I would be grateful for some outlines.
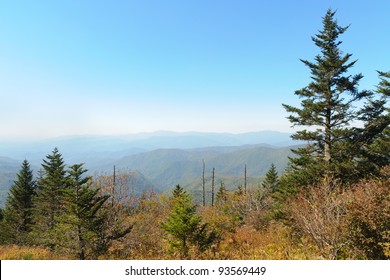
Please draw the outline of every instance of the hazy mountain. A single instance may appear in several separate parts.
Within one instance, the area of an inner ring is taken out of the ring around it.
[[[268,131],[254,132],[237,134],[227,133],[209,133],[189,132],[185,133],[167,132],[144,133],[120,136],[73,136],[26,142],[27,141],[0,142],[0,207],[4,202],[7,191],[16,177],[16,174],[19,170],[22,160],[27,159],[31,164],[33,171],[37,172],[44,158],[52,151],[54,147],[58,147],[67,165],[83,162],[92,175],[97,172],[111,172],[114,165],[119,169],[135,173],[141,189],[145,186],[151,185],[155,190],[164,190],[172,188],[176,184],[180,184],[185,187],[194,189],[199,188],[201,182],[202,160],[204,160],[206,165],[207,181],[211,176],[212,168],[216,168],[216,183],[223,181],[228,186],[238,185],[242,181],[245,163],[247,166],[248,183],[259,184],[263,176],[268,169],[271,163],[275,164],[280,172],[285,168],[287,161],[287,157],[291,155],[290,148],[285,146],[293,144],[288,133]]]
[[[129,142],[116,137],[94,136],[76,136],[72,137],[51,138],[44,140],[27,142],[23,141],[4,142],[0,142],[0,155],[20,160],[28,159],[32,163],[40,164],[43,158],[50,154],[55,147],[59,149],[67,162],[72,163],[86,162],[87,161],[116,159],[127,155],[146,151],[146,149],[138,148],[129,144]]]
[[[20,160],[28,159],[31,163],[40,163],[43,158],[52,151],[54,147],[58,147],[66,160],[73,163],[88,161],[93,162],[96,158],[98,161],[118,159],[125,156],[158,149],[186,149],[217,146],[235,146],[259,144],[263,143],[275,146],[287,146],[297,144],[290,139],[290,134],[286,133],[271,131],[265,131],[235,134],[231,133],[167,132],[161,132],[145,133],[117,136],[71,136],[32,141],[16,141],[8,142],[0,141],[0,156],[4,156]]]

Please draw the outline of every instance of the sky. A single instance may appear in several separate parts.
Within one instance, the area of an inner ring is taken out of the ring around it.
[[[2,0],[0,4],[0,139],[36,139],[69,135],[118,135],[165,130],[174,131],[228,132],[235,133],[265,130],[293,132],[282,103],[298,106],[299,100],[294,91],[304,87],[310,82],[310,72],[299,59],[312,60],[319,51],[310,38],[322,28],[322,19],[328,8],[337,9],[336,17],[341,26],[351,25],[340,38],[344,43],[339,47],[346,53],[353,53],[352,59],[359,60],[349,74],[363,73],[364,77],[360,85],[360,89],[374,89],[378,81],[376,70],[390,71],[390,0],[353,1],[275,0],[271,1],[253,0],[150,0],[138,1],[100,0],[34,1]]]

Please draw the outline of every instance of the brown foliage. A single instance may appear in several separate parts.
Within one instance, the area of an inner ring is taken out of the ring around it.
[[[0,246],[0,260],[50,260],[69,259],[72,257],[65,255],[54,254],[51,250],[47,248],[35,247],[20,246],[14,245],[9,245],[5,246]]]
[[[390,259],[390,179],[384,175],[390,169],[386,167],[383,171],[384,178],[367,180],[347,187],[342,185],[336,180],[325,180],[318,186],[305,190],[289,203],[289,209],[292,220],[292,227],[299,232],[311,238],[315,243],[321,252],[322,257],[326,259],[350,258],[355,259]]]
[[[320,185],[311,188],[302,192],[293,200],[289,203],[289,209],[293,222],[294,227],[311,238],[320,249],[322,257],[326,259],[334,259],[338,258],[341,249],[348,245],[348,222],[346,210],[348,202],[348,195],[338,186],[339,182],[336,180],[325,178]]]
[[[168,257],[164,253],[164,246],[163,233],[161,227],[161,223],[167,214],[168,210],[168,199],[164,196],[160,196],[152,192],[146,192],[141,197],[139,202],[128,217],[128,221],[133,225],[131,232],[124,237],[113,244],[109,251],[109,258],[120,259],[164,259]]]
[[[103,211],[102,218],[104,222],[99,237],[98,255],[104,255],[113,251],[121,250],[120,239],[121,239],[131,232],[133,225],[129,218],[129,214],[134,206],[137,205],[139,199],[131,188],[134,183],[132,174],[124,173],[119,173],[121,174],[106,176],[108,175],[96,175],[93,181],[93,187],[100,189],[100,195],[109,195],[109,198],[102,209]]]
[[[350,235],[355,247],[358,251],[360,258],[375,259],[390,259],[390,177],[386,180],[370,180],[357,185],[352,190],[354,199],[348,207],[350,218]]]
[[[218,242],[203,252],[189,250],[190,259],[340,259],[348,258],[355,259],[390,259],[390,167],[383,168],[381,178],[368,180],[349,186],[342,185],[338,180],[324,179],[321,184],[304,190],[286,205],[290,219],[287,223],[271,220],[269,213],[272,200],[269,193],[254,192],[240,193],[226,193],[226,197],[213,207],[199,207],[197,213],[207,225],[218,233]],[[174,204],[171,198],[151,192],[145,192],[140,196],[131,195],[119,178],[117,189],[113,190],[112,178],[106,177],[94,182],[107,193],[115,194],[113,202],[106,205],[107,222],[101,237],[109,238],[99,258],[104,259],[180,259],[179,255],[171,255],[167,253],[168,244],[161,226]],[[73,257],[64,253],[58,256],[46,248],[11,246],[2,246],[0,250],[0,259],[68,259]]]
[[[275,260],[298,259],[315,259],[319,258],[319,252],[315,245],[311,244],[308,240],[303,238],[298,240],[293,236],[290,229],[280,223],[272,222],[266,230],[259,231],[250,226],[245,226],[239,227],[233,232],[229,232],[225,234],[213,253],[209,255],[208,259],[235,260],[245,259],[250,260],[262,259]]]

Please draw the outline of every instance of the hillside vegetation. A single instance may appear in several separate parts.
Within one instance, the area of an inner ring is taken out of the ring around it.
[[[264,146],[230,147],[188,150],[180,149],[159,149],[105,162],[111,170],[90,176],[83,163],[67,164],[57,147],[41,161],[41,169],[35,175],[29,162],[24,159],[9,191],[4,208],[0,212],[0,259],[258,259],[390,259],[390,109],[387,104],[390,94],[390,72],[378,71],[379,83],[373,90],[360,90],[358,86],[363,74],[349,74],[356,61],[351,61],[352,54],[342,52],[339,38],[349,28],[338,25],[334,12],[330,8],[323,18],[323,28],[311,39],[319,50],[313,61],[301,60],[311,73],[309,84],[295,92],[301,101],[299,107],[283,104],[296,131],[291,138],[306,143],[291,149]],[[162,186],[168,192],[156,193],[154,185]],[[3,173],[14,163],[6,160]],[[288,158],[287,166],[281,170],[285,158]],[[142,172],[130,171],[135,168]]]
[[[224,182],[227,188],[231,189],[243,180],[245,163],[248,168],[248,180],[254,184],[259,183],[266,172],[271,163],[275,163],[281,173],[288,163],[288,156],[293,155],[289,147],[275,147],[261,144],[261,145],[228,146],[222,147],[206,147],[194,149],[161,149],[128,155],[119,159],[96,158],[91,155],[84,159],[85,165],[89,170],[91,176],[112,174],[114,165],[120,173],[130,173],[137,178],[132,180],[138,184],[128,186],[139,193],[146,189],[153,189],[157,191],[169,191],[176,184],[180,184],[187,189],[198,190],[202,171],[202,160],[206,160],[208,181],[213,167],[216,169],[216,182]],[[0,207],[4,205],[8,191],[16,177],[21,162],[3,157],[0,161],[0,180],[1,184]],[[33,171],[37,174],[39,167],[33,167]]]
[[[145,153],[128,156],[114,163],[118,168],[129,168],[138,170],[158,188],[162,190],[168,190],[177,183],[188,189],[196,189],[201,181],[200,179],[202,172],[202,161],[205,160],[207,176],[209,179],[213,167],[216,171],[216,180],[219,182],[224,181],[229,188],[235,187],[229,181],[239,180],[243,180],[245,163],[247,166],[247,176],[255,178],[261,183],[261,177],[265,175],[271,163],[275,163],[281,172],[286,167],[288,160],[288,156],[292,156],[291,148],[287,147],[280,148],[272,147],[265,147],[259,146],[219,147],[189,150],[171,149],[161,149]]]

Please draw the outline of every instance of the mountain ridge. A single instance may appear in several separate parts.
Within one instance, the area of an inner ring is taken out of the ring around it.
[[[107,170],[114,165],[118,168],[127,168],[137,170],[146,176],[154,185],[158,186],[163,190],[171,188],[176,184],[180,184],[186,188],[194,188],[194,180],[201,177],[203,162],[204,160],[206,167],[206,171],[209,176],[213,167],[218,174],[217,180],[229,177],[234,178],[239,177],[243,177],[245,164],[247,167],[247,176],[257,178],[260,184],[262,177],[268,170],[272,162],[277,166],[277,170],[281,173],[287,165],[288,157],[294,155],[291,151],[291,147],[268,147],[260,145],[246,147],[230,147],[230,149],[223,149],[219,150],[215,148],[191,149],[184,150],[180,149],[161,149],[134,155],[130,155],[116,161],[110,163],[110,165],[100,167]]]
[[[290,134],[286,133],[266,131],[240,134],[188,132],[188,133],[165,132],[138,134],[130,140],[113,137],[95,137],[71,136],[59,139],[29,143],[10,143],[0,142],[0,206],[4,203],[6,193],[14,180],[23,160],[27,159],[36,173],[39,169],[43,159],[49,154],[53,148],[57,147],[62,154],[67,165],[83,162],[91,174],[98,172],[111,173],[114,165],[120,170],[135,171],[140,173],[140,180],[150,183],[154,189],[164,191],[171,188],[178,183],[189,189],[197,189],[200,185],[200,178],[202,171],[202,160],[206,162],[206,171],[209,177],[213,166],[216,170],[217,180],[227,182],[227,187],[231,187],[242,179],[245,163],[247,167],[248,182],[260,184],[262,178],[272,162],[281,173],[284,169],[291,154],[291,145],[285,146],[278,146],[274,143],[280,143],[290,138]],[[288,143],[295,143],[290,139]]]
[[[238,133],[180,132],[175,132],[162,131],[150,133],[140,133],[127,135],[101,136],[68,136],[29,141],[0,141],[0,155],[21,160],[27,158],[31,161],[40,160],[48,154],[54,147],[58,147],[64,155],[71,160],[80,161],[85,154],[95,153],[99,153],[100,157],[109,157],[120,158],[122,154],[133,154],[163,148],[167,149],[172,148],[186,149],[217,146],[237,146],[263,143],[275,146],[285,146],[294,145],[295,143],[290,137],[290,133],[271,131],[265,131]]]

